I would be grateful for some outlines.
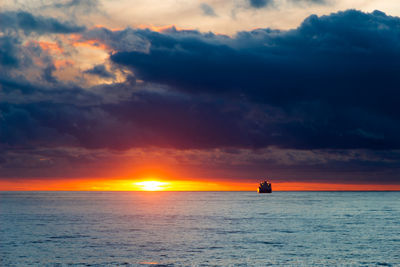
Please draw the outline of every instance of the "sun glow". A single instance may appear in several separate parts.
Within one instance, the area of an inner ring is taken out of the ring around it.
[[[102,180],[94,179],[86,179],[66,179],[52,180],[18,179],[5,181],[0,179],[0,191],[251,191],[256,192],[258,185],[258,181],[247,182],[249,181],[228,182],[219,180],[171,180],[157,181],[150,178],[146,180],[118,179],[106,179]],[[400,184],[339,184],[317,183],[272,182],[273,192],[280,191],[400,191]]]
[[[136,182],[135,185],[139,186],[141,191],[158,191],[165,190],[165,186],[166,186],[170,183],[165,182],[155,181],[144,181],[140,182]]]

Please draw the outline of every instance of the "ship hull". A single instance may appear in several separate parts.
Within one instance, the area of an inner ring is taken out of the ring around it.
[[[258,189],[258,191],[257,189],[258,193],[272,193],[272,190],[266,190]]]

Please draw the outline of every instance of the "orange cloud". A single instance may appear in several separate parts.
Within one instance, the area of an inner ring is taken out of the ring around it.
[[[105,28],[111,31],[120,31],[124,29],[122,28],[110,28],[104,25],[98,24],[93,27],[89,29],[91,30],[92,29],[101,28]]]
[[[62,68],[68,66],[74,65],[74,61],[72,60],[66,59],[63,59],[59,60],[54,60],[54,64],[57,69]]]
[[[84,41],[80,41],[72,43],[73,46],[78,47],[80,46],[94,48],[105,50],[112,50],[112,49],[103,43],[100,42],[102,41],[96,40],[86,40]]]
[[[44,50],[49,52],[50,53],[56,53],[60,54],[64,53],[64,52],[63,48],[59,46],[59,44],[54,42],[38,41],[33,40],[28,43],[29,45],[34,44],[39,46]]]
[[[112,51],[112,48],[108,46],[105,44],[100,40],[95,39],[83,40],[81,35],[79,34],[71,34],[69,40],[70,44],[75,47],[86,47],[103,50]]]

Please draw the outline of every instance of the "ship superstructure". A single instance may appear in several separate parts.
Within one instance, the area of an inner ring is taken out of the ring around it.
[[[264,181],[260,183],[257,191],[259,192],[257,193],[272,193],[272,188],[271,183],[267,181]]]

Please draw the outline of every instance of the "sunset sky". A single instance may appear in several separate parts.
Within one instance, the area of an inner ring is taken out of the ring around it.
[[[268,178],[277,190],[400,190],[400,17],[400,4],[398,0],[166,0],[106,0],[26,1],[2,0],[0,4],[0,190],[146,190],[151,186],[157,190],[254,190],[261,179]],[[158,181],[159,184],[139,184],[144,181]]]

